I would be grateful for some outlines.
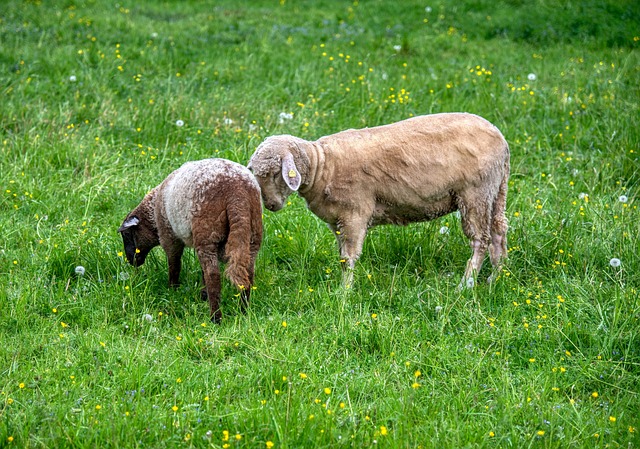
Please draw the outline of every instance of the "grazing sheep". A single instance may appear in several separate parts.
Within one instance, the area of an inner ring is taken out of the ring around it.
[[[205,286],[202,292],[202,298],[208,297],[212,322],[220,322],[221,312],[219,308],[221,283],[218,261],[228,262],[225,273],[232,283],[241,290],[241,305],[243,312],[249,302],[254,275],[255,260],[262,241],[262,213],[259,187],[253,175],[242,165],[223,159],[207,159],[199,161],[188,162],[172,173],[158,186],[145,196],[141,203],[127,216],[119,230],[122,236],[127,259],[133,266],[141,266],[152,247],[161,245],[167,255],[169,272],[169,286],[178,285],[181,266],[181,257],[185,246],[193,247],[201,264]]]
[[[360,130],[348,130],[310,141],[287,135],[268,137],[257,149],[247,165],[259,182],[265,207],[273,211],[281,209],[287,197],[295,190],[306,200],[309,209],[326,223],[336,236],[343,264],[343,286],[352,285],[354,264],[360,255],[368,227],[383,224],[405,225],[411,222],[432,220],[454,211],[460,210],[463,231],[470,240],[473,252],[459,287],[473,286],[475,273],[480,270],[487,248],[496,273],[507,254],[506,247],[507,222],[505,212],[510,153],[507,142],[497,128],[479,116],[463,113],[444,113],[416,117],[392,124]]]

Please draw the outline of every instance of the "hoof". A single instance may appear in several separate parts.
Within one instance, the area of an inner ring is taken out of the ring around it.
[[[204,301],[208,301],[208,295],[206,289],[202,289],[200,293],[201,300]]]

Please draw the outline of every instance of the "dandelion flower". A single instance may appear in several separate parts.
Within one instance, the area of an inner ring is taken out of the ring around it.
[[[609,262],[609,265],[610,263],[611,267],[616,268],[620,266],[621,264],[621,263],[620,259],[616,258],[612,258]]]
[[[69,78],[69,81],[72,82],[76,82],[77,80],[77,79],[75,75],[71,75]]]
[[[401,51],[402,47],[401,45],[395,45],[394,44],[393,49],[397,52]]]
[[[538,436],[544,436],[545,432],[544,430],[538,430],[537,433]]]
[[[615,419],[617,418],[613,416],[609,416],[609,420],[611,423],[615,423],[617,419]]]
[[[427,13],[431,13],[432,11],[432,7],[428,6],[426,7],[425,8],[425,12]]]
[[[184,121],[182,120],[177,120],[175,124],[176,124],[176,126],[180,127],[184,126]]]
[[[440,313],[443,309],[443,307],[438,305],[439,306],[434,307],[436,308],[434,309],[436,314]]]
[[[233,120],[227,117],[225,117],[223,121],[223,123],[227,126],[229,126],[233,124],[234,122]]]
[[[527,77],[528,80],[530,81],[534,81],[538,78],[537,77],[535,73],[529,73]]]
[[[325,388],[324,389],[324,393],[328,395],[331,394],[331,390],[332,392],[331,388],[327,387]]]
[[[446,226],[442,226],[439,231],[440,234],[443,235],[448,234],[449,232],[449,228]]]
[[[75,273],[80,276],[83,276],[85,273],[85,268],[82,266],[77,266],[75,269]]]
[[[491,438],[495,437],[495,433],[492,431],[489,432],[489,437],[493,437]]]
[[[149,314],[144,314],[143,317],[143,319],[149,322],[153,321],[153,316]]]
[[[384,436],[388,434],[388,431],[386,427],[384,426],[380,426],[380,435]]]
[[[274,444],[273,442],[269,441],[266,442],[266,447],[269,449],[273,448]]]
[[[20,383],[19,386],[20,390],[21,389],[25,388],[25,384],[24,383]]]
[[[628,199],[628,197],[626,195],[623,195],[619,196],[619,202],[623,203],[627,203]]]
[[[590,395],[594,398],[598,398],[599,395],[597,391],[596,393],[595,391]]]

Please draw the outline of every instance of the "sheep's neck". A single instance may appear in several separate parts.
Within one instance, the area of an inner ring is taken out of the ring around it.
[[[308,157],[308,170],[302,181],[299,191],[300,195],[304,198],[312,190],[317,179],[321,177],[325,159],[324,149],[321,144],[314,142],[310,142],[310,144],[304,148],[302,157]]]

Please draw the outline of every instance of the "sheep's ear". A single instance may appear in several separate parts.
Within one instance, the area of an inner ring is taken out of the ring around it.
[[[297,191],[300,186],[301,182],[301,176],[294,163],[293,157],[289,152],[282,158],[282,169],[281,173],[288,187],[293,191]]]
[[[137,216],[134,216],[127,218],[118,230],[118,232],[122,232],[134,226],[138,225],[140,221],[138,217]]]

